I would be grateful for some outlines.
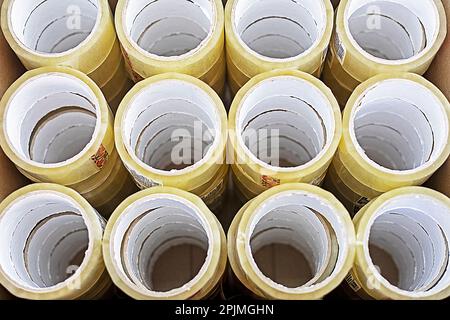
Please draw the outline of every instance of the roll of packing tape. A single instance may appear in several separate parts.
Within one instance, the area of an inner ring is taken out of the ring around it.
[[[450,294],[449,250],[450,232],[450,201],[448,197],[433,190],[420,187],[405,187],[386,193],[371,202],[358,213],[354,219],[357,237],[357,243],[355,263],[353,268],[346,280],[352,289],[363,298],[403,300],[408,299],[416,300],[427,299],[435,300],[448,298]]]
[[[101,171],[107,162],[114,149],[113,120],[111,112],[100,89],[85,75],[78,71],[62,67],[47,67],[33,70],[26,73],[7,90],[0,103],[0,144],[5,153],[15,165],[35,178],[42,182],[51,182],[66,185],[73,185],[89,178]]]
[[[226,50],[228,62],[233,61],[237,68],[233,71],[229,69],[229,77],[232,76],[237,84],[245,84],[245,79],[249,79],[260,73],[277,69],[295,69],[319,76],[325,59],[332,32],[333,20],[333,8],[329,0],[309,1],[298,2],[287,0],[252,1],[248,0],[232,0],[227,3],[225,13]]]
[[[247,203],[234,219],[228,234],[228,252],[230,265],[235,275],[250,292],[262,299],[307,300],[323,298],[342,282],[353,265],[355,250],[355,231],[348,213],[339,201],[331,194],[315,186],[304,184],[288,184],[270,189]]]
[[[36,0],[23,1],[13,0],[5,0],[2,7],[1,20],[1,26],[6,39],[26,68],[31,69],[49,66],[65,66],[80,70],[89,75],[99,68],[109,55],[116,39],[112,15],[107,0],[50,0],[46,1]],[[99,86],[108,74],[98,73],[95,78]]]
[[[219,174],[225,164],[225,152],[227,137],[226,111],[218,95],[203,82],[191,76],[173,73],[169,73],[152,77],[139,83],[126,95],[117,112],[115,123],[115,135],[117,149],[122,160],[140,188],[147,188],[157,186],[168,186],[175,187],[188,191],[193,191],[204,186]]]
[[[219,222],[199,197],[184,191],[167,187],[158,187],[142,191],[128,198],[117,208],[107,225],[103,243],[103,252],[106,266],[115,284],[125,293],[135,299],[150,300],[172,299],[181,300],[195,300],[208,298],[218,289],[226,267],[227,260],[225,235]]]
[[[344,198],[353,199],[359,195],[359,200],[353,203],[355,210],[378,195],[396,188],[423,184],[446,160],[450,153],[450,104],[443,94],[432,84],[419,75],[408,73],[397,73],[376,76],[360,85],[349,99],[344,114],[344,135],[332,164],[333,172],[327,178],[337,187],[345,185],[345,188],[339,188],[338,193],[354,194]]]
[[[102,241],[103,229],[106,223],[90,205],[77,193],[71,189],[62,186],[51,184],[33,184],[16,191],[5,199],[0,205],[0,244],[2,248],[0,258],[0,283],[18,298],[37,300],[72,299],[87,299],[98,298],[109,289],[111,282],[107,274],[102,257]]]
[[[136,81],[166,72],[177,72],[187,74],[199,78],[205,75],[219,60],[223,65],[225,60],[220,58],[224,50],[224,19],[223,6],[220,0],[164,1],[147,0],[138,2],[129,0],[119,0],[116,9],[116,30],[127,62],[130,68],[132,77]],[[205,79],[211,85],[210,79]]]
[[[411,1],[407,0],[342,0],[337,11],[336,24],[329,56],[331,67],[325,70],[324,78],[336,78],[340,85],[335,90],[335,95],[344,95],[340,91],[346,89],[352,91],[357,85],[373,76],[383,73],[402,72],[409,72],[421,74],[425,73],[443,43],[447,31],[446,18],[444,8],[440,0]],[[326,82],[331,86],[332,82]]]
[[[224,199],[228,184],[229,172],[229,165],[223,165],[219,172],[211,181],[206,184],[206,186],[202,186],[202,189],[206,188],[202,192],[195,190],[191,193],[200,194],[200,197],[211,210],[214,211],[219,208],[220,205],[222,205]]]
[[[310,75],[299,71],[282,70],[264,73],[255,77],[243,87],[236,96],[231,107],[229,117],[230,138],[233,160],[233,171],[241,183],[245,185],[250,192],[256,195],[263,190],[283,183],[302,182],[320,185],[338,146],[342,133],[341,115],[338,104],[330,91],[321,81]]]

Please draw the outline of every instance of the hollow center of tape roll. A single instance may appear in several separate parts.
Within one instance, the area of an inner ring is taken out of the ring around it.
[[[143,1],[128,1],[124,14],[125,24],[125,31],[134,42],[141,48],[149,53],[159,56],[166,57],[180,56],[190,52],[199,47],[212,32],[215,15],[213,1],[207,0],[145,0]]]
[[[80,80],[72,76],[52,73],[32,78],[21,87],[9,103],[6,120],[6,131],[13,148],[22,158],[41,164],[58,164],[74,158],[82,153],[91,141],[96,128],[97,118],[98,102],[92,90]]]
[[[394,287],[407,292],[431,292],[449,284],[450,279],[449,262],[449,242],[450,230],[446,215],[450,212],[449,208],[439,201],[422,196],[408,195],[392,200],[379,209],[373,222],[370,226],[369,241],[366,250],[370,253],[371,263],[375,266],[375,270]]]
[[[6,211],[0,221],[0,236],[2,247],[0,255],[0,264],[7,277],[24,287],[32,289],[50,288],[62,283],[74,275],[84,261],[89,242],[88,229],[81,214],[81,209],[62,196],[52,193],[39,192],[16,200]]]
[[[276,167],[289,168],[302,166],[310,163],[324,152],[333,139],[334,127],[333,111],[330,103],[318,88],[304,80],[292,77],[276,77],[262,82],[251,91],[244,99],[237,117],[237,133],[240,137],[240,141],[250,153],[263,163]]]
[[[287,192],[270,198],[262,205],[250,222],[250,239],[248,244],[251,255],[250,262],[256,267],[256,272],[272,286],[277,288],[282,287],[294,290],[311,289],[329,279],[340,269],[345,258],[346,239],[345,232],[332,208],[324,201],[314,196],[303,193]]]
[[[386,60],[402,60],[411,58],[419,54],[432,43],[435,36],[437,17],[435,17],[435,5],[430,1],[414,1],[400,0],[378,1],[374,0],[370,1],[355,0],[350,2],[347,21],[351,36],[362,49],[367,53],[372,56]]]
[[[321,1],[309,0],[300,2],[288,0],[245,0],[237,2],[233,12],[233,21],[234,27],[239,38],[249,48],[253,51],[265,57],[276,59],[283,59],[296,57],[306,52],[321,40],[326,24],[326,15],[324,3]]]
[[[206,228],[205,223],[197,209],[179,199],[167,196],[150,200],[143,199],[135,204],[125,213],[118,225],[117,231],[112,240],[115,247],[120,253],[120,261],[117,261],[129,281],[135,285],[149,292],[168,293],[174,290],[189,290],[192,283],[201,276],[201,272],[209,261],[210,249],[210,238]]]
[[[447,116],[441,104],[430,90],[414,82],[405,80],[388,80],[380,83],[370,89],[362,98],[356,111],[354,121],[354,133],[358,143],[367,157],[383,168],[400,171],[418,169],[434,160],[440,153],[446,144],[448,133]]]
[[[21,43],[31,50],[36,52],[48,54],[62,53],[77,47],[87,39],[94,29],[99,15],[99,0],[34,0],[20,1],[16,0],[13,4],[10,13],[10,18],[12,30]]]
[[[124,118],[125,143],[131,152],[143,163],[151,168],[168,172],[174,172],[185,169],[205,160],[215,142],[220,135],[220,123],[214,102],[208,94],[198,87],[188,82],[177,80],[164,80],[144,89],[138,94],[130,105]]]

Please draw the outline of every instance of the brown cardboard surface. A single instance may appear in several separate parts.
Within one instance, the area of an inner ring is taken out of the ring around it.
[[[24,68],[10,49],[2,33],[0,31],[0,98],[10,85],[13,82],[24,72]],[[14,166],[6,157],[0,147],[0,200],[2,200],[13,191],[26,184],[27,180],[18,172]],[[0,0],[0,7],[3,2],[3,0]]]
[[[442,0],[443,3],[446,10],[447,18],[449,21],[447,25],[448,28],[448,32],[446,40],[443,46],[427,73],[426,77],[441,89],[450,101],[450,0]],[[427,182],[427,186],[442,192],[448,196],[450,196],[450,158],[439,171]]]
[[[113,11],[114,13],[118,0],[109,0],[109,5],[110,3],[111,8]]]

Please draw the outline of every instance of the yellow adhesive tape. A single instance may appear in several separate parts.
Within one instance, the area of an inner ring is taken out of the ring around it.
[[[56,0],[47,1],[31,0],[26,2],[15,0],[4,0],[1,15],[1,27],[7,41],[27,69],[51,66],[64,66],[73,68],[88,74],[95,72],[107,58],[116,39],[112,14],[107,0],[98,0],[94,1],[84,0],[73,1],[69,2]],[[102,85],[102,74],[95,76],[98,84]]]
[[[5,153],[15,165],[35,178],[42,182],[51,182],[66,185],[72,185],[87,179],[101,171],[107,162],[114,149],[113,124],[113,118],[102,93],[92,80],[80,72],[73,69],[61,67],[47,67],[29,71],[16,81],[7,91],[0,102],[0,144]]]
[[[246,84],[241,79],[246,77],[250,78],[261,73],[277,69],[294,69],[313,74],[320,75],[332,33],[333,19],[333,9],[330,2],[326,0],[315,1],[301,4],[290,0],[253,1],[245,0],[233,0],[227,2],[225,10],[225,25],[227,60],[234,62],[240,72],[233,75],[236,83]]]
[[[123,85],[123,86],[117,89],[117,94],[113,97],[108,100],[108,104],[110,108],[114,115],[116,113],[118,108],[124,97],[131,89],[134,85],[134,83],[131,79],[127,78],[126,82]]]
[[[336,17],[336,24],[329,56],[331,64],[325,71],[329,79],[333,78],[337,79],[341,86],[350,90],[355,88],[357,84],[379,74],[397,72],[410,72],[420,74],[425,73],[444,41],[447,30],[446,18],[444,8],[440,0],[427,0],[416,3],[408,0],[391,0],[382,2],[375,0],[366,1],[358,0],[342,0],[339,6]],[[326,82],[331,86],[332,82]]]
[[[152,77],[136,84],[123,100],[117,112],[115,126],[115,135],[117,149],[122,160],[140,188],[147,188],[160,185],[176,187],[188,191],[192,191],[204,185],[218,174],[225,163],[225,152],[227,137],[227,131],[226,112],[222,102],[216,93],[203,82],[191,76],[173,73],[169,73]]]
[[[224,19],[223,6],[220,0],[199,1],[195,0],[180,3],[176,1],[148,1],[139,2],[127,0],[118,0],[115,19],[117,34],[122,46],[122,50],[134,81],[168,72],[177,72],[187,74],[199,78],[205,75],[207,71],[219,61],[224,49]]]
[[[95,189],[89,192],[84,193],[80,193],[91,205],[97,208],[110,201],[116,197],[122,187],[129,177],[127,170],[123,166],[120,161],[117,161],[114,169],[104,182]],[[128,195],[121,198],[119,202],[123,201]]]
[[[163,299],[190,300],[204,299],[213,294],[220,283],[226,268],[227,258],[226,242],[225,235],[221,226],[217,219],[199,197],[184,191],[167,187],[156,187],[141,191],[125,200],[116,210],[111,217],[106,228],[103,243],[103,253],[106,266],[115,284],[124,292],[132,298],[143,300],[159,300]],[[191,255],[193,251],[201,251],[203,255],[202,262],[197,269],[193,270],[192,260],[198,258]],[[176,255],[171,264],[164,267],[158,261],[171,253]],[[145,262],[152,263],[152,268],[146,269],[145,273],[139,271],[138,263]],[[177,278],[185,269],[189,269],[189,275],[194,272],[194,278]],[[156,273],[162,274],[159,278],[164,281],[151,281]],[[154,254],[138,254],[141,249]],[[172,272],[167,268],[173,268],[177,272]],[[135,253],[140,255],[136,261]],[[158,229],[166,232],[156,232]],[[146,240],[149,236],[151,241]]]
[[[323,72],[321,78],[323,81],[332,91],[342,110],[345,106],[347,102],[353,91],[354,90],[350,91],[344,88],[333,74],[330,69],[329,64],[325,61]]]
[[[111,285],[102,257],[102,241],[103,229],[106,223],[90,205],[87,201],[76,192],[66,187],[52,184],[34,184],[25,187],[11,194],[0,205],[0,228],[5,228],[10,232],[2,232],[0,244],[5,247],[1,250],[9,253],[6,259],[0,260],[0,283],[18,298],[36,300],[75,299],[99,298]],[[17,227],[22,231],[19,235],[13,232]],[[44,263],[47,267],[43,269],[39,262]],[[10,228],[5,226],[15,226]]]
[[[227,55],[226,63],[227,69],[227,71],[230,77],[232,77],[237,84],[240,84],[239,88],[245,85],[251,78],[251,77],[245,74],[238,68],[237,63],[235,63],[232,59],[228,53]]]
[[[212,65],[209,70],[205,72],[206,73],[199,77],[198,78],[211,86],[213,86],[210,84],[214,83],[214,80],[218,78],[218,74],[226,73],[226,65],[225,50],[223,50],[218,60],[214,63]]]
[[[103,63],[95,70],[87,75],[99,85],[99,87],[103,87],[107,82],[109,82],[115,73],[119,65],[124,62],[124,60],[121,52],[120,45],[119,41],[116,39],[110,52]],[[125,74],[128,76],[128,73]]]
[[[248,180],[252,182],[248,187],[253,193],[260,192],[262,186],[266,189],[283,183],[302,182],[320,185],[337,148],[342,133],[340,109],[330,90],[319,80],[311,75],[298,71],[280,70],[265,73],[257,76],[252,79],[238,92],[231,106],[229,117],[230,139],[234,164],[233,171],[237,174],[236,167],[240,169],[240,182],[246,184]]]
[[[302,300],[321,299],[341,283],[353,265],[355,250],[355,231],[348,213],[339,201],[331,194],[315,186],[304,184],[287,184],[270,189],[247,203],[239,212],[233,221],[228,233],[228,253],[230,265],[237,278],[245,287],[258,297],[265,299]],[[318,266],[307,275],[298,273],[288,275],[290,271],[282,267],[282,260],[291,261],[301,252],[307,264]],[[278,257],[272,260],[272,265],[268,262],[272,253],[265,249],[277,246]],[[300,244],[307,241],[314,249],[314,254],[301,251],[306,248]],[[308,231],[313,226],[317,232],[316,237]],[[304,217],[298,220],[298,214]],[[292,248],[290,252],[286,247]]]
[[[424,299],[437,300],[448,298],[450,294],[450,281],[448,264],[450,232],[450,201],[448,197],[433,190],[420,187],[405,187],[386,193],[372,201],[357,214],[354,219],[357,241],[356,255],[354,267],[346,279],[350,287],[359,295],[364,298],[402,300],[420,300]],[[404,252],[410,253],[405,257]]]
[[[234,97],[243,85],[242,86],[237,83],[235,79],[234,79],[232,74],[228,73],[227,74],[227,83],[230,89],[232,97]]]
[[[446,160],[450,153],[450,104],[443,94],[432,84],[419,75],[408,73],[396,73],[376,76],[360,85],[350,98],[345,109],[343,118],[344,134],[337,153],[332,165],[336,174],[336,179],[341,180],[343,185],[367,201],[385,192],[401,187],[423,184]],[[340,182],[336,181],[334,185],[339,186]]]
[[[210,209],[213,209],[220,205],[226,192],[228,183],[229,171],[228,165],[224,165],[216,178],[210,183],[208,183],[208,188],[201,193],[200,197]],[[192,193],[197,194],[195,191]]]
[[[210,83],[210,87],[220,96],[224,95],[224,91],[226,82],[226,66],[227,65],[223,64],[216,74],[214,78],[212,79]]]
[[[101,89],[107,101],[111,101],[115,99],[122,88],[126,86],[130,81],[127,75],[126,69],[125,68],[123,60],[117,67],[113,76]]]

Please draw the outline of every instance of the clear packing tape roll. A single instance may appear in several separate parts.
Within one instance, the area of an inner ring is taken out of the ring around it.
[[[336,24],[332,39],[328,56],[326,60],[322,77],[325,82],[332,90],[341,106],[344,107],[353,90],[362,82],[376,75],[384,73],[405,72],[424,74],[442,45],[447,33],[447,24],[444,8],[440,0],[411,1],[407,0],[342,0],[339,5],[336,17]]]
[[[235,276],[253,296],[263,299],[304,300],[321,299],[337,287],[343,280],[353,265],[355,250],[355,234],[353,225],[347,211],[333,195],[315,186],[304,184],[287,184],[270,189],[247,203],[239,212],[233,221],[228,233],[228,253],[230,266]]]
[[[337,149],[342,133],[341,113],[338,104],[330,91],[321,81],[309,74],[293,70],[278,70],[256,76],[239,91],[234,100],[229,114],[230,146],[230,154],[234,179],[238,189],[247,199],[251,199],[271,187],[286,183],[301,182],[320,185],[325,177],[329,165]]]
[[[6,155],[26,177],[35,182],[47,182],[56,183],[73,188],[81,194],[104,215],[108,216],[120,202],[133,192],[134,184],[122,164],[114,145],[113,116],[102,93],[96,84],[87,76],[73,69],[62,67],[47,67],[28,71],[11,86],[0,101],[0,144]]]
[[[218,95],[206,84],[191,76],[174,73],[168,73],[148,78],[135,85],[123,100],[118,110],[115,122],[115,135],[117,150],[125,166],[141,189],[162,186],[174,187],[194,193],[202,198],[208,205],[213,207],[221,200],[226,188],[228,167],[226,161],[227,124],[225,108]]]
[[[112,284],[104,264],[102,256],[102,240],[103,232],[106,222],[84,198],[72,189],[54,184],[32,184],[13,193],[0,204],[0,246],[2,247],[0,259],[0,284],[15,296],[20,298],[34,300],[48,300],[95,299],[102,298],[109,290]]]
[[[168,187],[155,187],[136,193],[124,201],[116,210],[108,222],[103,242],[103,252],[105,263],[113,281],[121,290],[134,299],[145,300],[197,300],[211,298],[220,293],[221,283],[227,264],[227,255],[225,234],[218,220],[199,197],[185,191]]]
[[[225,63],[224,34],[224,19],[223,6],[220,0],[166,1],[143,1],[119,0],[116,9],[115,23],[118,36],[120,40],[129,72],[135,82],[156,75],[169,72],[176,72],[190,75],[204,81],[214,89],[218,94],[223,94],[226,72]]]
[[[358,296],[365,299],[394,300],[436,300],[445,299],[450,296],[449,250],[450,230],[450,201],[448,197],[433,190],[420,187],[405,187],[386,193],[372,201],[355,216],[354,221],[356,229],[357,243],[355,263],[352,270],[346,279],[349,286]]]
[[[319,77],[322,71],[322,67],[327,53],[333,26],[333,8],[329,0],[311,0],[299,2],[287,0],[254,1],[246,0],[232,0],[227,2],[225,13],[226,52],[227,58],[228,82],[233,95],[253,77],[261,73],[277,69],[291,69],[303,71]]]
[[[432,84],[419,75],[408,73],[395,73],[376,76],[358,86],[348,102],[344,112],[344,134],[324,184],[325,188],[333,192],[344,204],[353,215],[372,199],[388,191],[398,188],[423,184],[446,160],[450,153],[450,104],[443,94]]]
[[[1,20],[1,26],[6,39],[25,67],[30,70],[41,67],[54,66],[61,66],[70,67],[81,71],[93,79],[102,90],[114,111],[118,104],[113,103],[119,94],[129,89],[132,84],[128,77],[119,43],[115,32],[112,13],[107,0],[69,0],[50,0],[46,1],[34,0],[27,1],[5,0],[2,7]]]

